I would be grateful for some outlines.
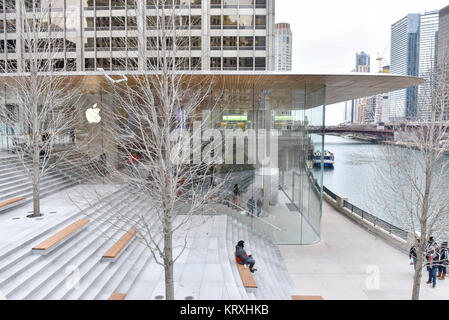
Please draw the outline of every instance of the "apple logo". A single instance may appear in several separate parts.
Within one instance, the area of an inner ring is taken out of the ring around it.
[[[90,123],[98,123],[101,121],[101,117],[99,113],[101,109],[97,108],[97,103],[95,103],[92,107],[87,109],[85,114],[86,116],[87,121]]]

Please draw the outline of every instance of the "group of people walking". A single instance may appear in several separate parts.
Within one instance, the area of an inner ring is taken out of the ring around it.
[[[447,272],[447,266],[449,263],[449,253],[448,242],[443,242],[439,246],[432,235],[427,242],[425,248],[425,252],[426,266],[428,273],[428,279],[427,284],[432,284],[432,287],[436,287],[437,278],[440,280],[445,280]],[[420,240],[418,238],[415,245],[410,248],[409,258],[413,260],[413,264],[415,269],[417,264],[418,254],[418,248],[420,244]]]

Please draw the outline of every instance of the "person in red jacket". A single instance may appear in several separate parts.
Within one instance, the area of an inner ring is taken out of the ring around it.
[[[258,270],[254,268],[255,262],[254,257],[253,259],[252,255],[247,255],[246,251],[244,249],[244,241],[242,240],[240,241],[239,241],[236,247],[236,259],[237,263],[245,265],[249,265],[249,270],[253,273]]]

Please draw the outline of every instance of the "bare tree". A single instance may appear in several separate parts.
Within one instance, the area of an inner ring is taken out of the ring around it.
[[[66,136],[68,140],[73,142],[74,129],[77,119],[74,108],[80,97],[80,84],[77,79],[64,75],[64,66],[61,66],[61,59],[56,59],[58,53],[65,45],[58,39],[52,37],[52,30],[63,28],[57,23],[65,20],[53,18],[54,23],[50,23],[50,13],[52,1],[44,1],[39,5],[33,1],[16,1],[16,9],[23,17],[17,32],[18,37],[16,47],[22,46],[23,50],[19,68],[8,63],[1,65],[2,72],[6,74],[3,78],[3,83],[9,96],[15,99],[16,109],[3,105],[0,110],[1,120],[8,126],[16,128],[13,152],[17,153],[25,169],[32,179],[33,189],[33,212],[32,217],[40,216],[40,180],[52,169],[66,157],[69,149],[56,153],[54,146],[61,136]]]
[[[143,41],[136,37],[133,41],[128,37],[125,46],[145,48],[137,52],[152,51],[149,59],[146,53],[139,53],[136,72],[129,71],[128,56],[115,60],[115,69],[128,69],[126,74],[110,75],[101,67],[100,71],[104,71],[107,84],[104,88],[106,98],[101,112],[106,136],[117,149],[117,162],[108,167],[107,182],[127,184],[135,193],[145,196],[149,206],[142,211],[127,215],[113,209],[104,221],[125,232],[136,232],[136,238],[147,247],[154,260],[164,268],[166,300],[174,300],[174,265],[186,248],[187,241],[186,234],[181,244],[174,240],[175,233],[188,226],[192,216],[205,213],[211,214],[213,209],[208,204],[216,202],[226,178],[214,179],[214,167],[222,162],[222,137],[220,131],[208,128],[208,124],[211,120],[206,110],[212,111],[220,100],[221,90],[216,91],[216,84],[212,76],[194,77],[194,71],[200,68],[196,60],[183,56],[179,50],[190,45],[189,33],[181,26],[188,27],[189,22],[175,10],[175,0],[159,0],[156,17],[148,17],[146,25],[153,26],[151,37]],[[201,135],[209,129],[205,141]]]
[[[417,247],[417,260],[413,283],[412,300],[419,300],[422,272],[425,267],[426,244],[428,237],[433,236],[449,237],[449,194],[447,190],[447,174],[449,166],[449,159],[445,154],[449,148],[448,137],[449,123],[443,119],[449,107],[448,103],[449,93],[449,72],[446,64],[436,68],[433,64],[428,78],[430,83],[425,84],[429,94],[420,98],[421,103],[431,106],[431,121],[428,117],[421,119],[420,124],[406,127],[402,133],[406,140],[402,147],[392,146],[384,146],[382,155],[377,155],[373,166],[376,176],[373,186],[375,194],[383,194],[380,198],[373,197],[374,202],[397,224],[412,235],[414,240],[418,237],[420,241]]]

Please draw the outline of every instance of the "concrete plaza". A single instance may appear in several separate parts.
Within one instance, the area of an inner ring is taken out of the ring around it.
[[[334,209],[324,201],[323,206],[322,231],[322,239],[319,244],[307,246],[280,246],[280,250],[297,292],[302,295],[320,295],[327,300],[378,300],[392,300],[411,299],[414,268],[409,263],[408,256],[382,239],[370,233]],[[420,299],[427,299],[444,300],[449,299],[449,279],[438,281],[435,289],[426,283],[428,274],[425,269],[423,274]],[[440,241],[444,239],[436,239]]]

